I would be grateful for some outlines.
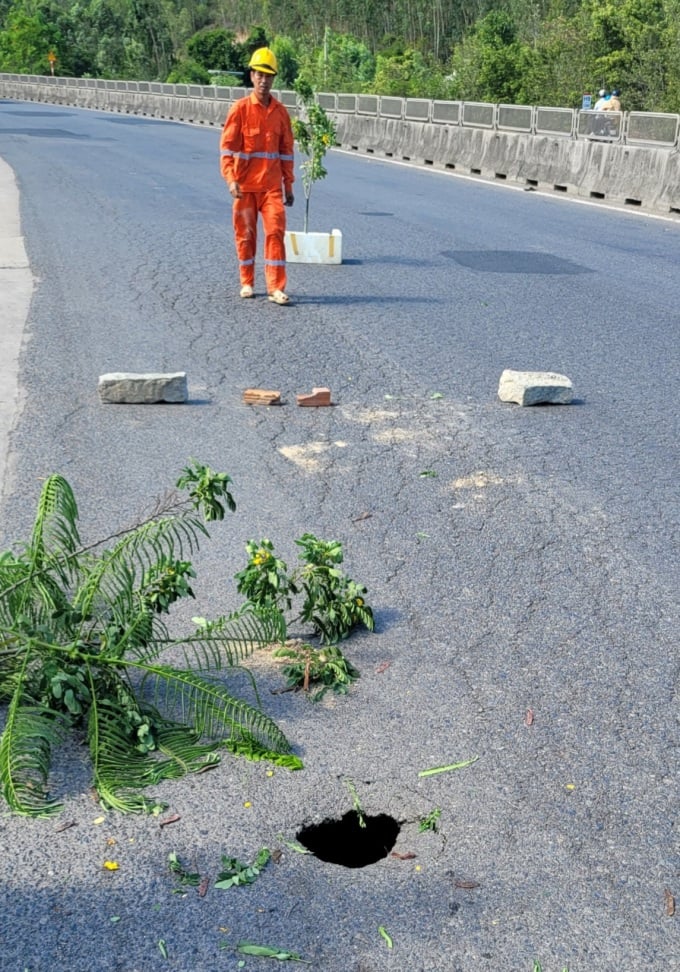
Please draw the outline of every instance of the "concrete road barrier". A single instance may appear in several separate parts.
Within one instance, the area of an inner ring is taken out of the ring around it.
[[[339,147],[358,152],[436,167],[482,178],[556,192],[671,216],[680,214],[680,154],[676,143],[628,144],[622,134],[628,129],[622,112],[618,136],[610,141],[579,134],[578,112],[567,109],[553,109],[562,130],[547,134],[535,123],[531,131],[504,130],[498,125],[498,109],[523,109],[522,124],[526,130],[533,112],[548,117],[551,110],[519,106],[472,105],[454,102],[450,105],[477,110],[451,113],[452,123],[417,120],[415,116],[431,119],[436,106],[438,118],[442,117],[442,102],[418,102],[419,112],[402,110],[402,117],[396,117],[401,99],[390,99],[383,116],[378,96],[365,96],[359,105],[356,96],[319,95],[336,124]],[[0,97],[135,114],[176,121],[221,126],[233,99],[242,95],[244,90],[141,82],[119,82],[0,74]],[[286,104],[295,105],[293,92],[276,92]],[[676,116],[663,116],[663,120],[672,121]]]

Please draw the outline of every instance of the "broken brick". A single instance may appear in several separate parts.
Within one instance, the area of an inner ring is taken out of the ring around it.
[[[243,400],[245,404],[264,405],[270,405],[281,404],[281,395],[280,391],[254,388],[248,388],[243,393]]]
[[[318,388],[314,387],[311,393],[297,394],[297,402],[298,406],[322,407],[331,405],[331,393],[329,388],[325,387]]]

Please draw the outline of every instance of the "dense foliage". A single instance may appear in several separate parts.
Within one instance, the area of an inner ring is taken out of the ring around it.
[[[328,689],[344,694],[359,674],[336,646],[357,627],[374,628],[372,609],[365,602],[366,589],[345,575],[341,542],[322,540],[307,532],[297,542],[301,564],[291,572],[274,554],[272,541],[248,542],[248,565],[236,575],[238,590],[248,599],[240,610],[213,620],[194,616],[191,629],[172,635],[166,618],[175,602],[194,595],[190,585],[196,573],[187,557],[197,550],[200,538],[209,536],[206,523],[223,519],[227,510],[235,511],[230,477],[193,460],[175,484],[189,496],[170,491],[144,519],[99,541],[83,545],[78,530],[78,508],[70,484],[58,474],[47,478],[40,494],[31,538],[18,549],[0,553],[0,704],[6,703],[6,718],[0,734],[0,792],[11,810],[30,816],[48,815],[60,807],[47,791],[54,750],[71,730],[87,742],[93,767],[93,786],[102,805],[124,811],[153,810],[161,806],[140,791],[149,786],[216,766],[221,748],[252,760],[264,759],[293,770],[303,767],[279,727],[262,711],[255,681],[242,663],[258,648],[279,646],[289,684],[321,697]],[[322,648],[287,637],[288,615],[299,594],[302,604],[294,622],[310,628]],[[250,685],[250,701],[233,694],[234,674]]]
[[[210,621],[194,617],[194,628],[173,637],[164,621],[175,601],[194,596],[189,581],[196,575],[186,555],[195,552],[200,536],[209,536],[204,521],[218,520],[235,505],[229,489],[230,478],[196,462],[185,470],[177,485],[190,491],[188,499],[170,493],[148,518],[93,545],[82,545],[78,530],[78,507],[69,483],[59,475],[49,476],[41,491],[31,537],[21,549],[0,554],[0,700],[8,706],[0,741],[0,790],[10,808],[25,815],[45,815],[60,808],[47,792],[53,751],[72,729],[84,734],[90,752],[94,786],[103,805],[125,811],[150,810],[154,802],[139,791],[161,781],[208,769],[219,761],[219,749],[229,742],[261,756],[291,758],[290,745],[278,726],[261,710],[256,692],[252,702],[235,695],[227,680],[258,647],[284,641],[286,628],[281,612],[248,604],[238,612]]]
[[[127,0],[0,0],[0,72],[49,73],[48,53],[56,55],[56,73],[64,75],[237,84],[245,75],[249,53],[265,42],[274,48],[280,63],[278,86],[290,89],[300,74],[318,91],[368,92],[406,96],[516,103],[580,106],[582,94],[605,86],[622,88],[624,109],[680,112],[680,0],[491,0],[278,0]]]

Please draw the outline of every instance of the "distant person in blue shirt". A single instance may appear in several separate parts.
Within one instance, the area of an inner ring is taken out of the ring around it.
[[[593,107],[593,111],[599,111],[604,110],[604,107],[612,96],[603,87],[598,93],[598,99]]]

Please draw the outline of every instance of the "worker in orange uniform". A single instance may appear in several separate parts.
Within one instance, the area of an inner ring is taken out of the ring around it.
[[[233,222],[241,285],[240,296],[245,299],[254,297],[255,263],[258,212],[263,217],[265,278],[269,300],[279,304],[288,304],[284,235],[286,226],[284,206],[292,206],[294,201],[292,187],[294,180],[293,160],[294,138],[289,114],[284,105],[270,93],[273,81],[277,73],[277,59],[269,48],[260,48],[253,53],[248,66],[253,87],[252,93],[234,103],[229,112],[221,134],[221,171],[233,200]]]

